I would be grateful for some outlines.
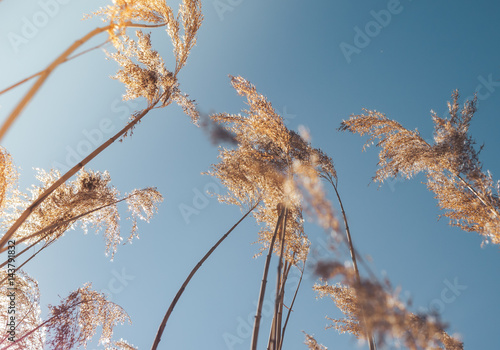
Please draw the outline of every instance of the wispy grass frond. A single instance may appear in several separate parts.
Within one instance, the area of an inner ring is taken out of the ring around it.
[[[0,146],[0,213],[2,213],[4,209],[14,204],[12,202],[17,195],[16,191],[17,187],[18,173],[15,167],[11,156],[6,149]]]
[[[40,296],[38,282],[21,269],[17,269],[10,280],[7,269],[1,269],[0,274],[0,306],[3,310],[0,314],[0,346],[2,349],[13,342],[8,339],[12,334],[9,333],[11,320],[10,316],[14,316],[15,327],[13,329],[15,333],[13,339],[17,340],[23,335],[31,332],[28,336],[17,342],[13,349],[43,349],[45,341],[45,332],[42,327],[33,332],[31,331],[39,326],[42,322],[41,317]],[[10,306],[15,313],[8,311]],[[14,292],[15,296],[11,297]]]
[[[373,181],[382,182],[386,179],[400,175],[409,178],[420,172],[426,173],[428,188],[433,191],[441,209],[445,211],[444,216],[450,218],[450,225],[457,226],[466,231],[474,231],[482,235],[486,243],[500,244],[500,202],[499,198],[500,188],[499,183],[494,181],[490,173],[483,171],[479,156],[481,148],[476,149],[474,140],[469,134],[470,123],[476,111],[476,98],[466,102],[461,108],[458,102],[459,95],[456,90],[452,95],[452,101],[448,103],[449,118],[440,117],[433,112],[432,117],[434,124],[434,144],[427,143],[416,130],[412,131],[406,129],[398,123],[375,111],[366,111],[366,114],[354,115],[349,119],[342,122],[340,129],[370,136],[367,145],[378,139],[377,146],[381,148],[379,155],[379,167]]]
[[[136,31],[137,41],[132,40],[127,36],[122,36],[120,42],[121,50],[115,53],[107,54],[111,57],[119,64],[121,68],[113,78],[120,81],[126,86],[127,90],[123,98],[125,100],[131,100],[140,97],[144,97],[150,105],[155,101],[164,96],[168,98],[172,89],[176,84],[176,79],[172,73],[166,69],[163,60],[157,51],[153,50],[150,38],[150,34],[145,34],[140,31]]]
[[[97,232],[102,230],[106,245],[106,254],[113,258],[118,246],[124,240],[121,236],[119,223],[120,219],[117,204],[122,201],[126,200],[132,221],[132,232],[128,239],[129,243],[137,235],[137,220],[149,221],[157,209],[157,204],[164,199],[154,187],[135,191],[121,199],[119,191],[111,185],[111,179],[108,173],[104,173],[82,170],[74,181],[63,184],[56,190],[39,206],[33,210],[29,218],[22,224],[13,237],[19,243],[24,242],[28,244],[38,242],[42,238],[46,242],[52,242],[59,238],[68,230],[75,227],[77,221],[86,233],[90,227]],[[46,172],[40,169],[37,178],[42,184],[38,186],[34,185],[30,188],[31,195],[22,194],[24,201],[20,201],[17,206],[12,207],[10,211],[3,216],[1,226],[7,228],[11,226],[30,203],[55,182],[61,175],[56,171]],[[42,237],[37,232],[43,232]],[[43,229],[51,227],[48,231]]]
[[[302,205],[300,196],[290,190],[288,183],[297,175],[293,162],[298,161],[316,174],[329,173],[335,177],[333,162],[319,150],[312,148],[310,144],[299,135],[285,126],[283,119],[275,110],[265,96],[257,92],[256,87],[242,77],[231,77],[231,83],[238,93],[247,99],[248,109],[243,111],[245,115],[216,114],[211,116],[213,121],[222,125],[226,131],[232,134],[238,146],[234,148],[220,148],[220,162],[212,166],[209,174],[218,178],[227,189],[227,194],[218,196],[220,201],[249,208],[257,199],[263,198],[254,215],[258,223],[262,223],[266,226],[259,232],[259,240],[263,245],[263,250],[267,249],[272,239],[274,230],[279,214],[276,208],[282,203],[286,205],[288,215],[285,236],[286,258],[294,262],[304,260],[309,245],[303,230]],[[278,239],[274,247],[274,252],[279,255],[281,245]]]
[[[431,315],[423,314],[417,315],[409,311],[404,303],[399,300],[397,293],[393,292],[391,286],[387,281],[383,284],[375,281],[364,279],[358,280],[354,272],[345,268],[336,271],[344,276],[344,282],[331,285],[326,282],[322,284],[316,284],[313,289],[317,291],[319,297],[330,296],[346,318],[338,319],[327,318],[333,323],[327,328],[332,328],[342,333],[349,333],[366,340],[366,333],[362,332],[366,326],[376,337],[378,346],[384,346],[389,339],[397,340],[410,350],[430,349],[463,350],[463,343],[447,334],[444,330],[446,326],[439,319],[438,315]]]
[[[306,337],[304,344],[306,344],[309,350],[328,350],[328,348],[321,344],[319,344],[313,336],[307,333],[303,332],[305,335],[305,339]]]
[[[49,305],[49,317],[45,324],[49,338],[48,345],[55,349],[70,349],[74,347],[86,346],[96,333],[97,329],[101,329],[101,334],[99,338],[99,344],[110,344],[113,334],[113,329],[118,324],[131,323],[130,319],[126,312],[119,306],[107,300],[104,294],[93,291],[91,283],[84,284],[84,286],[73,292],[57,306]]]

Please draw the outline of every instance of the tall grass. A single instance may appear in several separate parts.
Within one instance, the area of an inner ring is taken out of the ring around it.
[[[397,338],[410,349],[463,349],[463,344],[446,333],[444,325],[439,319],[413,313],[398,299],[389,283],[377,280],[367,264],[361,269],[362,258],[355,248],[355,241],[340,194],[338,177],[332,159],[320,149],[312,147],[308,133],[290,130],[265,96],[243,77],[231,76],[231,84],[249,107],[241,114],[215,113],[210,118],[224,137],[230,135],[235,144],[228,148],[220,147],[219,161],[206,173],[221,182],[228,192],[218,195],[221,202],[239,206],[244,213],[241,219],[215,243],[191,271],[170,304],[152,342],[152,350],[157,349],[175,307],[187,286],[202,265],[243,219],[252,214],[260,228],[255,234],[265,258],[260,288],[254,287],[258,298],[251,340],[251,350],[262,348],[262,309],[267,287],[273,277],[270,268],[273,254],[277,260],[273,315],[266,346],[270,350],[286,349],[285,332],[298,294],[311,244],[305,231],[303,214],[308,212],[331,237],[337,248],[347,248],[353,267],[346,266],[337,255],[314,266],[317,276],[323,278],[314,287],[320,297],[329,296],[346,317],[332,320],[332,327],[365,340],[370,350],[384,345],[387,338]],[[145,98],[148,107],[134,113],[125,126],[66,173],[40,172],[40,185],[33,187],[31,195],[24,194],[16,188],[17,172],[8,151],[0,147],[0,207],[4,232],[0,240],[0,253],[9,252],[8,242],[13,239],[29,246],[14,256],[7,257],[0,267],[6,266],[40,244],[40,249],[29,256],[19,268],[33,259],[75,225],[103,227],[107,253],[112,257],[122,239],[117,204],[126,202],[131,213],[133,228],[128,241],[137,236],[137,219],[152,219],[162,195],[154,188],[135,190],[122,197],[112,185],[109,174],[89,171],[83,168],[116,141],[131,135],[133,130],[150,111],[177,102],[196,125],[199,117],[195,104],[179,90],[178,74],[185,65],[203,19],[200,0],[184,0],[176,17],[164,1],[119,0],[93,14],[103,18],[107,25],[93,30],[72,44],[45,69],[2,90],[1,95],[33,79],[35,83],[7,117],[0,130],[0,140],[58,66],[81,55],[74,52],[93,37],[106,32],[115,52],[107,54],[121,66],[114,78],[124,83],[126,88],[125,99]],[[450,119],[432,116],[435,126],[435,144],[429,144],[415,131],[410,131],[375,110],[353,116],[341,124],[341,130],[370,136],[369,142],[378,139],[381,150],[379,167],[374,180],[380,181],[400,175],[408,178],[421,171],[427,174],[428,186],[435,194],[451,224],[481,234],[487,242],[500,243],[500,201],[491,175],[483,171],[473,139],[468,135],[469,124],[476,110],[476,100],[469,101],[460,109],[456,91],[449,106]],[[13,342],[7,331],[0,335],[1,348],[39,349],[45,345],[59,350],[85,345],[101,330],[99,341],[109,349],[134,349],[125,340],[113,341],[113,327],[130,320],[125,311],[86,284],[62,299],[59,305],[50,307],[50,315],[43,321],[40,316],[38,281],[18,270],[19,312],[23,321]],[[150,35],[137,30],[135,40],[127,35],[126,28],[165,28],[174,46],[175,68],[167,69],[159,53],[153,49]],[[300,271],[300,281],[293,296],[284,295],[291,269]],[[9,269],[0,271],[1,303],[8,302]],[[322,181],[332,186],[343,223],[329,198]],[[310,335],[306,333],[306,346],[312,349],[325,349]],[[0,321],[7,325],[8,315],[1,314]]]

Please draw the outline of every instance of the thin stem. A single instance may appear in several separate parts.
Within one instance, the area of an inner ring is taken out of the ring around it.
[[[24,262],[20,265],[16,267],[16,271],[21,268],[28,262],[44,249],[52,243],[55,241],[51,241],[49,242],[45,242],[42,248],[41,248],[36,252],[29,258]],[[1,285],[8,279],[8,275],[7,275],[0,281],[0,285]],[[40,240],[36,242],[29,247],[24,250],[23,252],[32,247],[40,242]],[[2,264],[2,267],[6,265],[8,262],[8,260]]]
[[[119,200],[102,206],[86,212],[69,219],[63,221],[49,226],[27,237],[22,237],[24,238],[18,242],[20,242],[38,235],[41,235],[47,231],[70,222],[75,221],[82,217],[89,215],[94,212],[95,212],[133,197],[133,194],[130,195]],[[43,250],[49,246],[57,240],[61,236],[58,236],[45,243],[44,246],[31,256],[19,266],[15,269],[20,269]],[[14,256],[14,258],[17,258],[24,253],[45,239],[47,235],[44,235],[35,242]],[[4,266],[8,263],[8,258],[5,262],[0,265],[0,268]],[[0,285],[7,279],[7,275],[5,278],[0,281]]]
[[[253,330],[251,346],[251,350],[256,350],[257,348],[258,337],[260,325],[261,315],[267,281],[267,277],[272,254],[275,240],[279,229],[280,224],[283,218],[285,209],[281,207],[283,205],[278,205],[278,211],[280,212],[272,239],[271,240],[269,250],[266,259],[259,295],[259,299],[255,318]]]
[[[30,80],[42,74],[43,72],[44,71],[40,71],[36,73],[14,84],[8,87],[1,91],[0,90],[0,95],[7,92],[16,87],[21,85]],[[66,59],[65,62],[67,61]]]
[[[281,331],[282,313],[284,305],[284,300],[285,288],[288,275],[291,268],[292,264],[285,260],[285,262],[282,274],[277,278],[281,281],[277,288],[277,292],[276,297],[277,303],[274,305],[276,306],[271,325],[271,329],[268,342],[267,350],[275,350],[279,349],[279,345],[282,341],[281,340]],[[295,258],[295,252],[294,255]]]
[[[304,272],[307,258],[304,261],[303,267],[301,271],[301,273],[298,284],[293,297],[289,308],[288,311],[282,331],[281,336],[281,340],[279,344],[278,350],[282,350],[283,341],[286,329],[291,313],[293,310],[293,306],[300,287]]]
[[[31,260],[37,255],[44,249],[51,245],[51,244],[55,242],[55,240],[54,240],[47,242],[36,252],[29,257],[29,258],[16,268],[16,269],[20,269],[21,268]],[[0,284],[4,282],[0,282],[0,283]]]
[[[340,195],[337,188],[337,185],[330,181],[334,189],[341,209],[344,222],[346,230],[346,234],[349,248],[356,276],[357,282],[360,286],[361,280],[357,263],[355,250],[353,244],[347,219],[346,215]],[[369,350],[375,350],[376,348],[371,330],[367,329],[365,330],[366,334],[365,335],[369,341]],[[367,325],[366,324],[366,317],[363,308],[361,309],[362,314],[363,324]]]
[[[56,240],[51,240],[53,241],[46,242],[38,251],[33,254],[25,261],[20,265],[16,267],[16,270],[20,269],[37,255],[44,249],[51,245]],[[6,279],[7,281],[8,276],[5,277],[5,278],[0,281],[0,286]]]
[[[282,315],[284,303],[284,295],[286,282],[290,269],[287,261],[285,264],[285,268],[281,277],[281,284],[279,287],[279,292],[277,296],[277,310],[275,310],[273,317],[272,324],[268,346],[268,350],[275,350],[279,349],[279,345],[282,341],[281,336],[281,331]]]
[[[356,258],[355,250],[354,249],[349,227],[346,215],[341,198],[338,191],[337,187],[332,181],[332,185],[334,189],[341,209],[344,223],[345,226],[347,239],[350,252],[352,261],[353,261],[353,266],[355,270],[356,274],[357,281],[359,284],[360,280],[360,276]]]
[[[127,27],[134,28],[156,28],[166,26],[167,24],[166,22],[153,25],[143,24],[129,22],[125,22],[125,26]]]
[[[162,321],[158,330],[153,344],[151,350],[156,350],[159,344],[167,322],[173,310],[184,291],[191,279],[198,270],[202,265],[210,256],[215,250],[227,237],[256,207],[259,203],[258,201],[253,207],[249,209],[245,215],[228,231],[227,231],[225,235],[220,238],[197,264],[192,270],[178,291],[170,305]]]
[[[0,90],[0,95],[7,92],[16,87],[21,85],[30,80],[42,74],[45,70],[42,70],[8,87],[1,91]],[[65,59],[61,64],[65,63],[78,57],[84,54],[99,48],[103,46],[110,41],[106,39],[106,41],[100,44],[88,49],[81,52]]]
[[[279,349],[279,345],[282,341],[281,337],[283,309],[284,305],[285,288],[288,275],[290,268],[291,265],[286,266],[286,264],[285,263],[285,268],[283,272],[282,281],[282,285],[280,290],[279,299],[279,306],[276,319],[276,326],[275,333],[276,331],[275,342],[275,346],[274,346],[276,350]]]
[[[48,231],[77,220],[83,217],[105,208],[119,203],[133,197],[133,193],[121,199],[107,204],[93,209],[73,217],[60,222],[55,223],[40,230],[28,236],[22,238],[16,241],[16,245],[23,242],[34,237],[41,235]],[[31,246],[19,253],[14,257],[17,257],[23,253],[32,246]],[[5,247],[0,249],[0,253],[4,252],[9,248]],[[0,268],[4,266],[5,262],[0,266]],[[39,240],[35,244],[41,241]],[[42,240],[45,236],[41,238]]]
[[[96,28],[75,42],[58,57],[42,72],[35,83],[21,100],[8,117],[0,129],[0,140],[2,139],[12,124],[40,88],[45,81],[56,67],[65,61],[67,57],[79,47],[94,36],[110,29],[112,29],[113,25],[108,25],[108,26]]]
[[[275,350],[277,344],[279,344],[279,336],[281,332],[281,327],[279,318],[281,303],[283,298],[282,291],[284,292],[284,278],[282,279],[283,258],[284,254],[284,250],[286,231],[286,225],[288,214],[288,210],[285,206],[285,213],[282,227],[280,231],[280,253],[277,271],[277,281],[275,301],[275,308],[273,318],[273,326],[271,331],[270,342],[270,349]]]
[[[20,252],[15,255],[14,258],[15,259],[17,258],[36,245],[42,241],[45,237],[43,235],[42,237],[38,239],[38,240],[27,247]],[[8,264],[9,259],[5,260],[0,266],[0,268],[1,268]],[[1,281],[0,283],[1,285]]]
[[[491,213],[492,213],[498,218],[496,219],[500,218],[500,215],[494,206],[485,199],[484,199],[482,195],[477,192],[471,185],[458,174],[454,174],[477,198],[487,207],[490,209]]]

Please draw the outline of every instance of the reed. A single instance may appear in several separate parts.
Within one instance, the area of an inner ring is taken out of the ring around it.
[[[18,266],[19,312],[21,323],[16,341],[8,343],[8,332],[0,333],[1,348],[38,349],[48,346],[57,349],[84,348],[100,329],[99,343],[110,349],[132,350],[136,348],[124,340],[113,341],[113,329],[118,324],[131,321],[125,311],[87,284],[63,298],[58,306],[49,306],[49,314],[44,321],[40,315],[40,297],[37,281],[19,269],[59,239],[78,222],[85,231],[90,226],[102,230],[107,254],[113,257],[123,239],[119,227],[118,203],[125,202],[131,214],[132,228],[128,241],[137,236],[137,221],[151,219],[163,197],[154,187],[137,190],[123,196],[112,186],[110,174],[85,170],[87,165],[116,141],[131,135],[141,120],[153,110],[177,103],[197,126],[200,122],[195,103],[179,89],[178,74],[185,66],[203,19],[200,0],[183,0],[176,16],[163,0],[115,0],[112,5],[96,11],[92,16],[100,16],[107,24],[91,31],[73,43],[45,69],[3,89],[1,95],[30,81],[36,80],[0,128],[0,140],[54,71],[61,65],[100,47],[104,44],[76,53],[91,38],[106,32],[114,51],[106,54],[120,66],[114,78],[126,85],[125,100],[143,98],[148,106],[132,114],[128,123],[66,173],[39,171],[39,184],[33,187],[30,194],[21,193],[16,186],[18,175],[8,151],[0,147],[0,196],[1,226],[5,231],[0,240],[0,254],[8,251],[7,242],[12,239],[29,246],[14,256],[9,256],[0,266],[5,267],[40,244],[40,248]],[[219,160],[206,173],[220,182],[227,191],[217,196],[220,202],[240,207],[244,214],[207,252],[193,268],[171,301],[153,340],[152,350],[157,349],[175,307],[195,274],[236,227],[251,213],[260,229],[255,235],[260,246],[258,255],[265,255],[250,346],[251,350],[257,350],[262,329],[262,310],[267,287],[275,274],[270,273],[273,254],[277,259],[273,315],[266,347],[270,350],[281,350],[287,347],[285,336],[306,267],[311,244],[304,228],[304,213],[313,218],[331,238],[335,250],[329,260],[319,262],[313,268],[319,280],[313,288],[320,297],[329,297],[346,317],[332,320],[331,328],[365,340],[370,350],[385,345],[388,338],[400,339],[410,350],[436,348],[450,350],[462,350],[463,344],[445,332],[445,325],[439,319],[412,313],[407,305],[400,301],[390,283],[378,280],[355,248],[354,239],[340,193],[338,178],[332,159],[319,148],[313,148],[308,131],[295,132],[289,129],[266,97],[258,92],[255,86],[241,76],[230,76],[230,81],[237,93],[245,99],[248,107],[242,114],[214,113],[209,119],[221,140],[232,140],[231,147],[219,147]],[[434,144],[427,143],[417,131],[408,130],[379,112],[367,111],[342,122],[340,130],[369,136],[368,143],[378,140],[380,162],[374,180],[379,182],[398,176],[409,178],[422,171],[427,175],[427,187],[433,191],[450,224],[481,234],[487,242],[500,244],[500,203],[492,176],[483,171],[473,139],[468,133],[470,122],[476,111],[476,98],[459,108],[458,92],[454,92],[449,107],[450,118],[432,117],[435,127]],[[157,28],[164,27],[173,45],[175,66],[168,70],[160,54],[154,50],[150,34],[137,29],[134,39],[126,33],[129,28]],[[293,268],[300,272],[300,279],[293,295],[284,294]],[[2,296],[8,295],[9,269],[0,273],[0,291]],[[308,349],[325,350],[312,335],[304,332]],[[334,200],[330,201],[324,182],[334,188]],[[345,266],[342,251],[352,262],[352,267]],[[0,322],[7,324],[7,315],[0,314]],[[333,278],[341,281],[332,285]]]

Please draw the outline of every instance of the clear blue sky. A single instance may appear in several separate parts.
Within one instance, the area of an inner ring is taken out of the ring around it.
[[[414,300],[415,308],[439,307],[452,332],[461,334],[466,349],[497,350],[500,345],[499,321],[500,253],[497,246],[480,247],[481,237],[448,226],[446,220],[436,221],[439,214],[434,198],[426,189],[421,176],[409,181],[393,181],[377,189],[377,184],[368,185],[376,169],[377,149],[361,152],[364,138],[336,131],[341,121],[364,108],[377,109],[411,129],[417,128],[425,138],[432,138],[431,108],[443,116],[452,91],[458,88],[464,98],[477,91],[481,96],[471,130],[478,144],[486,144],[480,158],[496,179],[500,178],[499,148],[500,111],[500,5],[490,1],[392,1],[321,1],[203,0],[205,20],[186,67],[179,76],[181,88],[195,99],[203,112],[237,112],[246,106],[229,84],[228,74],[241,75],[252,82],[283,113],[290,128],[309,127],[314,147],[320,147],[333,158],[338,173],[340,190],[350,221],[354,242],[360,252],[373,258],[373,269],[380,275],[384,274]],[[210,246],[242,216],[237,208],[218,204],[214,197],[198,203],[200,212],[185,219],[180,210],[183,204],[193,207],[194,194],[216,184],[211,178],[200,174],[217,161],[217,152],[201,129],[194,127],[177,106],[151,112],[125,142],[114,144],[87,167],[110,172],[114,185],[123,192],[156,185],[166,199],[151,224],[140,223],[141,239],[120,248],[113,263],[105,257],[102,237],[73,231],[40,255],[25,270],[39,281],[44,308],[91,280],[97,290],[115,291],[111,298],[130,314],[134,325],[118,327],[116,333],[141,349],[149,349],[165,310],[188,273]],[[89,134],[111,137],[135,106],[120,102],[124,87],[108,77],[116,71],[116,63],[106,60],[103,51],[94,51],[58,68],[2,141],[21,170],[21,189],[33,183],[34,168],[49,168],[73,162],[76,156],[84,157]],[[258,249],[256,244],[258,227],[249,218],[215,253],[194,278],[175,309],[160,344],[160,349],[248,349],[250,342],[246,318],[254,314],[264,258],[251,259]],[[40,70],[71,43],[101,23],[97,20],[81,21],[82,15],[107,4],[101,0],[73,1],[24,1],[4,0],[0,2],[0,89]],[[330,300],[316,300],[311,288],[316,278],[307,271],[287,333],[285,349],[304,349],[302,329],[331,349],[358,349],[355,338],[324,329],[326,315],[339,316]],[[153,33],[153,44],[167,62],[172,62],[171,45],[167,36],[160,29]],[[4,118],[26,90],[25,86],[0,97],[0,118]],[[324,233],[312,224],[306,228],[317,254],[324,255]],[[455,281],[464,287],[452,302],[444,302],[442,291]],[[261,339],[266,339],[270,318],[265,318]],[[231,335],[235,345],[231,347],[224,341]],[[128,222],[122,222],[124,236],[128,233]],[[105,41],[104,35],[85,47]],[[377,17],[382,26],[373,25]]]

